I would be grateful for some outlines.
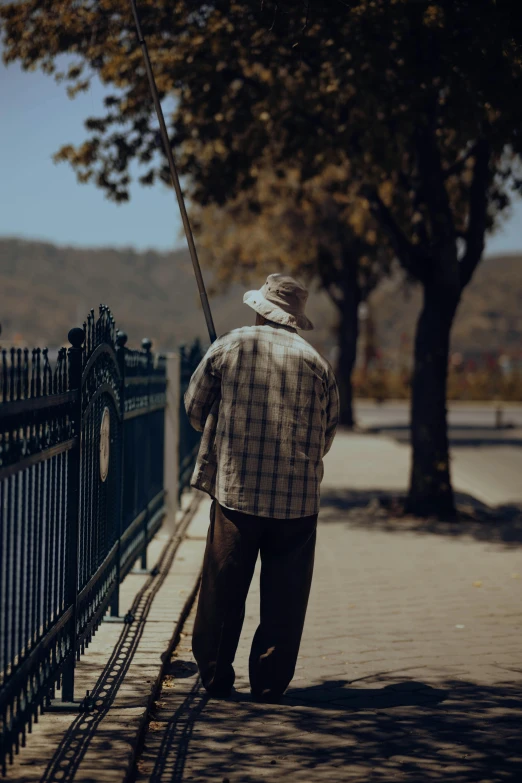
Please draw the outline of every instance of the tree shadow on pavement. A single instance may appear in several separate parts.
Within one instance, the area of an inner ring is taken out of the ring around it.
[[[336,680],[324,682],[304,689],[292,688],[287,692],[284,701],[292,705],[311,706],[328,709],[337,709],[341,707],[350,711],[363,709],[378,710],[392,708],[400,706],[419,706],[439,703],[447,697],[447,691],[429,686],[420,681],[410,680],[389,684],[379,688],[361,687],[349,688],[353,681],[345,680]]]
[[[387,783],[391,780],[417,782],[446,780],[455,783],[519,783],[522,778],[521,726],[522,722],[521,688],[509,681],[489,686],[458,680],[443,680],[434,687],[420,681],[406,680],[379,687],[354,686],[354,682],[338,680],[321,682],[307,688],[291,688],[281,705],[256,704],[243,692],[226,701],[207,700],[197,680],[173,716],[167,717],[150,781],[222,781],[248,783],[289,780],[305,783],[353,781]]]
[[[434,517],[430,518],[415,517],[402,513],[404,498],[399,495],[377,490],[357,490],[326,488],[321,494],[321,511],[319,519],[321,523],[338,522],[345,522],[351,527],[362,527],[386,532],[407,531],[423,534],[432,534],[456,537],[470,536],[480,541],[493,542],[510,546],[522,546],[522,504],[509,504],[496,507],[492,509],[466,493],[455,493],[459,514],[458,520],[448,521]]]

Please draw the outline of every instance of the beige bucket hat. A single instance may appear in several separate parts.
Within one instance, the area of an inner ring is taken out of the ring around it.
[[[305,308],[308,297],[308,290],[292,277],[281,274],[270,274],[261,290],[247,291],[242,301],[263,317],[270,321],[302,330],[311,330],[315,327],[305,314]]]

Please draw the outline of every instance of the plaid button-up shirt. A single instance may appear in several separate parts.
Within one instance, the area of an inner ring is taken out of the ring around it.
[[[193,375],[185,397],[185,406],[192,426],[203,434],[191,485],[208,493],[226,507],[254,515],[284,519],[308,516],[318,512],[323,468],[322,460],[332,444],[338,419],[338,390],[331,366],[295,330],[282,326],[263,325],[243,327],[226,334],[213,343]]]

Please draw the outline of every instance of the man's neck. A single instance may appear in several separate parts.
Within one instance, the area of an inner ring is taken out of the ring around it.
[[[285,330],[291,332],[296,333],[297,331],[295,328],[290,326],[278,323],[265,319],[265,324],[264,322],[263,326],[268,326],[272,328]]]

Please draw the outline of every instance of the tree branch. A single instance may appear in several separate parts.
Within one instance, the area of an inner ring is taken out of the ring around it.
[[[325,285],[324,289],[331,299],[334,304],[342,314],[345,306],[344,298],[338,296],[335,292],[335,285]]]
[[[375,188],[364,186],[361,189],[361,195],[369,201],[372,213],[377,221],[388,236],[399,261],[402,266],[408,273],[421,282],[425,280],[427,275],[427,270],[423,264],[421,256],[397,224],[390,211],[382,201]]]
[[[418,129],[415,138],[421,182],[422,198],[428,210],[431,224],[431,236],[433,245],[446,245],[446,243],[455,241],[455,230],[453,216],[445,183],[444,173],[439,149],[434,132],[434,121]]]
[[[318,254],[318,268],[322,286],[338,309],[342,312],[344,304],[344,298],[338,294],[336,289],[340,289],[339,271],[335,269],[331,252],[325,248],[320,246]]]
[[[445,180],[452,176],[461,172],[467,160],[471,157],[475,155],[477,148],[478,141],[470,146],[469,149],[450,166],[444,170],[444,178]]]
[[[470,189],[468,226],[466,234],[466,252],[459,265],[461,290],[469,283],[480,260],[484,249],[488,212],[488,191],[491,180],[490,164],[491,152],[489,142],[485,139],[481,139],[476,145],[473,177]]]

